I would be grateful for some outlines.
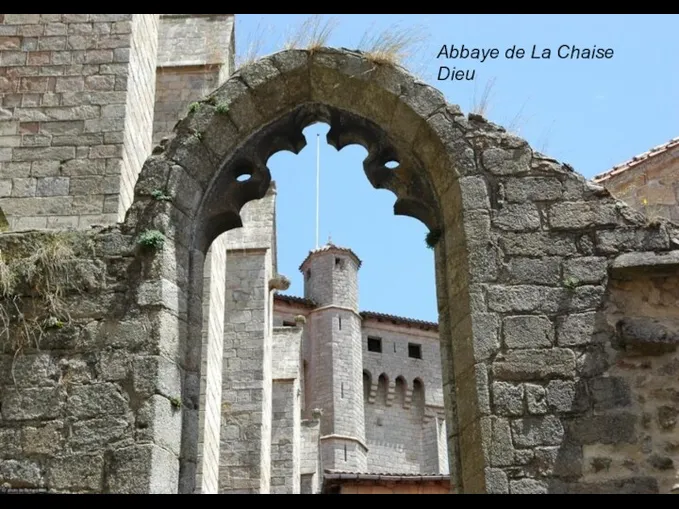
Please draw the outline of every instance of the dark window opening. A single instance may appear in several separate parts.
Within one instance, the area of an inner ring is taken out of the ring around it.
[[[342,321],[341,317],[338,317],[338,326],[339,330],[342,330]]]
[[[283,321],[283,326],[286,327],[294,327],[296,326],[295,322],[285,321]]]
[[[421,359],[422,357],[421,349],[421,345],[409,343],[408,346],[408,355],[410,358]]]
[[[335,266],[339,268],[342,268],[343,265],[342,260],[341,258],[337,257],[335,259]]]
[[[397,352],[396,343],[393,344],[394,353],[395,353]]]
[[[345,398],[344,397],[344,384],[342,381],[341,386],[341,399]]]
[[[381,338],[373,337],[368,337],[368,351],[373,352],[381,353],[382,351],[382,343]]]
[[[347,448],[345,444],[344,447],[344,461],[347,461]]]

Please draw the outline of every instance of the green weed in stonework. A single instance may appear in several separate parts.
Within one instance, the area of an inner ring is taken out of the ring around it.
[[[426,236],[425,241],[429,249],[434,249],[437,244],[442,236],[442,232],[438,229],[434,229],[429,232]]]
[[[163,191],[159,189],[157,189],[152,192],[152,196],[155,200],[160,201],[171,201],[172,197],[168,195]]]
[[[573,277],[567,277],[569,278],[565,278],[563,282],[563,286],[569,290],[573,291],[574,290],[579,286],[579,280]]]
[[[194,137],[200,141],[202,141],[202,133],[198,132],[199,131],[194,131],[193,134]]]
[[[169,399],[169,400],[172,406],[175,410],[180,409],[182,405],[181,399],[177,397],[173,397]]]
[[[138,239],[138,244],[147,249],[158,250],[162,248],[165,240],[165,237],[163,233],[157,230],[147,230],[140,235]]]
[[[198,102],[194,102],[189,105],[189,111],[192,113],[196,112],[200,107],[200,105]]]
[[[216,105],[215,111],[216,113],[221,114],[226,114],[228,111],[228,105],[225,103],[220,103]]]

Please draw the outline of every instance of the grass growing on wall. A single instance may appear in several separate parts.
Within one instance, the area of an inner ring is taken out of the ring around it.
[[[4,251],[0,251],[0,351],[13,353],[15,357],[28,348],[39,349],[41,340],[48,329],[61,329],[70,323],[71,318],[64,300],[67,293],[80,290],[97,274],[92,265],[80,263],[75,253],[84,247],[93,251],[93,244],[72,232],[56,232],[43,235],[17,237],[9,241]]]

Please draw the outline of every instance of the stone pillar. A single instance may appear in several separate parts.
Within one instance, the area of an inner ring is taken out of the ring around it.
[[[298,327],[284,327],[274,329],[273,357],[277,360],[273,365],[272,425],[271,492],[283,494],[300,494],[300,447],[301,393],[300,379],[301,371],[301,341],[302,329]]]
[[[270,254],[268,250],[241,250],[227,252],[225,324],[222,390],[222,423],[220,451],[219,493],[269,493],[271,429],[271,338],[269,324],[269,304]]]
[[[213,494],[218,492],[219,446],[220,440],[222,376],[225,310],[226,262],[226,235],[221,235],[213,243],[205,259],[203,293],[203,325],[199,419],[198,455],[196,489],[198,493]]]
[[[316,413],[313,419],[305,420],[301,421],[301,437],[300,470],[300,494],[316,494],[320,492],[322,481],[322,467],[320,459],[319,439],[320,437],[320,414]]]
[[[421,474],[432,474],[440,472],[440,467],[438,449],[438,426],[437,419],[427,417],[423,420],[422,427],[422,450],[423,460],[421,468]]]
[[[110,224],[122,219],[132,200],[134,186],[144,160],[150,155],[154,101],[158,24],[158,14],[0,14],[1,41],[0,48],[0,204],[11,229],[48,228],[88,228],[93,224]]]
[[[160,41],[158,56],[153,140],[155,144],[170,133],[177,121],[185,116],[191,103],[202,99],[225,81],[233,71],[234,63],[234,14],[161,14],[159,27]]]
[[[273,183],[264,199],[248,202],[241,211],[243,227],[227,232],[226,291],[222,392],[219,493],[268,493],[270,484],[271,431],[272,413],[272,362],[273,294],[270,290],[270,283],[275,271],[275,240],[274,227],[276,189]]]

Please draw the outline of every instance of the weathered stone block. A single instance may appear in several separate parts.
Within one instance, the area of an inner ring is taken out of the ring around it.
[[[497,359],[493,366],[493,373],[499,380],[518,381],[525,381],[558,378],[573,378],[575,374],[575,356],[570,349],[556,349],[533,350],[518,350],[507,353],[502,360]]]
[[[23,452],[28,455],[35,454],[50,456],[56,455],[62,450],[64,439],[64,423],[60,421],[47,422],[44,426],[38,427],[25,427],[22,432],[22,444]]]
[[[500,148],[489,148],[483,151],[481,159],[482,164],[486,170],[495,175],[516,175],[530,171],[530,162],[531,156],[530,151],[521,149],[515,150],[504,150]]]
[[[561,278],[561,258],[544,258],[540,259],[528,258],[514,258],[510,260],[507,270],[511,282],[521,284],[534,284],[557,285]]]
[[[82,420],[73,424],[72,428],[67,440],[68,447],[75,452],[95,452],[106,445],[114,443],[122,443],[133,440],[133,436],[131,431],[132,425],[124,416],[116,417],[107,417],[96,419]]]
[[[492,384],[493,408],[498,415],[509,416],[521,416],[524,412],[524,389],[522,384],[514,385],[503,382],[496,382]]]
[[[629,350],[641,352],[646,355],[659,355],[670,352],[675,352],[679,343],[679,320],[671,319],[661,319],[641,317],[626,317],[617,322],[617,336],[615,345]]]
[[[509,483],[506,475],[503,470],[496,468],[485,468],[486,489],[488,494],[507,494],[509,491]]]
[[[570,202],[558,203],[551,206],[548,215],[551,228],[557,230],[574,230],[605,226],[614,226],[618,225],[618,215],[617,208],[612,204],[602,204],[596,200],[589,202]]]
[[[44,474],[39,462],[28,460],[15,460],[0,460],[0,485],[4,485],[8,484],[10,487],[25,488],[37,488],[45,486]]]
[[[509,422],[507,419],[492,417],[491,422],[492,427],[490,444],[488,446],[488,452],[490,465],[498,467],[512,465],[514,462],[514,450],[512,446],[511,432]]]
[[[58,417],[61,413],[66,395],[65,390],[49,387],[44,388],[22,389],[18,391],[15,389],[5,388],[2,394],[2,404],[1,409],[3,419],[9,421],[20,420],[49,419]]]
[[[509,179],[504,182],[506,199],[510,202],[541,201],[553,201],[561,198],[563,191],[561,182],[557,178],[545,177],[525,177],[521,178]]]
[[[604,280],[607,274],[608,264],[607,258],[601,257],[581,257],[568,259],[564,263],[564,270],[563,275],[564,279],[573,278],[581,284],[590,283],[599,283]]]
[[[101,383],[77,387],[74,387],[70,392],[66,408],[68,413],[78,418],[96,417],[107,415],[117,415],[124,414],[128,409],[127,399],[121,394],[121,390],[114,384],[110,383]]]
[[[548,487],[547,482],[534,479],[525,478],[527,479],[511,480],[510,483],[510,494],[548,494]]]
[[[577,412],[586,410],[589,405],[588,395],[585,382],[576,382],[561,380],[553,380],[548,383],[546,390],[547,392],[547,402],[550,409],[554,412]]]
[[[596,326],[597,314],[593,312],[589,313],[575,314],[564,317],[557,318],[557,344],[562,347],[575,346],[582,346],[591,343],[596,330]]]
[[[546,316],[512,316],[506,317],[503,321],[503,333],[504,343],[507,348],[514,349],[526,349],[548,347],[552,347],[554,340],[554,328],[552,323]]]
[[[80,454],[55,459],[50,465],[48,473],[48,487],[58,490],[92,491],[101,492],[104,475],[104,462],[102,454],[90,454],[86,455]]]
[[[541,224],[540,218],[540,214],[536,206],[532,204],[509,204],[504,207],[495,213],[493,220],[493,225],[502,230],[512,231],[516,232],[531,231],[539,229]]]
[[[548,406],[545,388],[539,385],[531,384],[525,384],[525,389],[526,407],[529,413],[535,415],[540,415],[548,413]]]
[[[556,446],[561,444],[564,436],[564,428],[559,418],[552,415],[545,416],[525,417],[521,419],[512,420],[511,426],[513,442],[516,447],[523,448],[539,446]]]

